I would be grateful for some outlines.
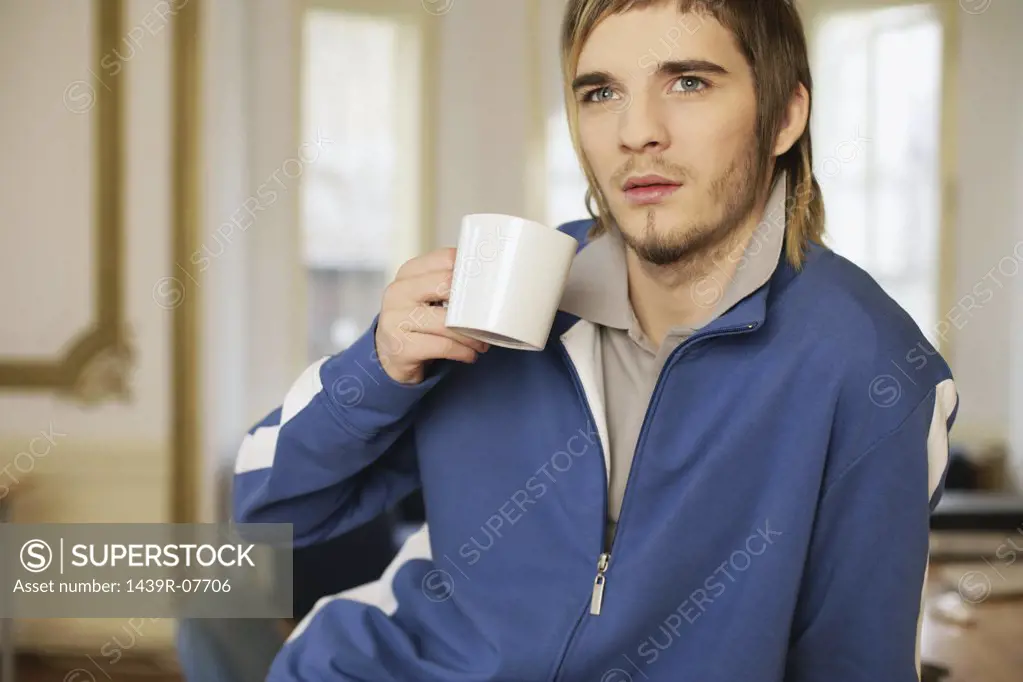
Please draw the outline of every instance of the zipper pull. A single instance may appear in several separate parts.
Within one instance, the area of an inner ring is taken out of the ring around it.
[[[595,578],[591,600],[590,615],[600,615],[606,581],[605,572],[608,567],[610,557],[610,553],[603,553],[599,556],[597,568],[597,574]]]

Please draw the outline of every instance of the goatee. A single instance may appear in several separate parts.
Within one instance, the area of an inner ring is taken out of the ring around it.
[[[655,210],[648,211],[646,228],[641,236],[631,235],[622,230],[617,230],[626,244],[642,260],[656,266],[676,266],[684,269],[690,266],[715,258],[723,252],[729,250],[736,234],[756,205],[760,182],[755,167],[756,150],[754,146],[744,158],[735,162],[718,178],[713,181],[710,188],[710,198],[713,205],[723,206],[721,217],[718,221],[676,226],[673,230],[658,230],[656,225],[657,215]]]

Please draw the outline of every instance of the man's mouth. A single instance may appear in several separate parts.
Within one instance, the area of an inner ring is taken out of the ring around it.
[[[633,205],[646,205],[661,202],[680,188],[682,184],[659,175],[632,176],[624,183],[623,190],[628,202]]]

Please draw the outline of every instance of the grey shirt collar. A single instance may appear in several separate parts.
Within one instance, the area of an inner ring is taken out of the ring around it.
[[[574,259],[559,309],[599,325],[628,331],[635,338],[641,335],[628,294],[628,278],[624,242],[613,228],[591,241]],[[719,281],[713,273],[694,285],[694,295],[706,299],[708,305],[715,305],[709,323],[767,282],[775,271],[784,242],[786,185],[787,178],[783,175],[775,184],[763,216],[743,254],[730,281]],[[696,330],[684,328],[673,328],[668,336],[687,336]]]

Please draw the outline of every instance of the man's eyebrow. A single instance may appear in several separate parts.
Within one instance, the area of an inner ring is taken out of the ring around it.
[[[602,71],[586,72],[578,76],[572,81],[571,88],[573,92],[585,87],[594,87],[607,85],[615,80],[609,73]]]
[[[666,61],[658,63],[657,72],[662,75],[682,75],[688,73],[700,73],[722,75],[729,75],[728,70],[716,63],[705,60],[694,59],[692,60],[682,60]]]
[[[707,60],[691,59],[689,60],[677,60],[658,62],[656,72],[660,75],[681,75],[689,73],[699,73],[721,75],[729,75],[729,71],[719,64]],[[605,71],[594,71],[579,75],[572,81],[571,88],[573,92],[583,88],[604,86],[615,82],[616,80],[611,74]]]

